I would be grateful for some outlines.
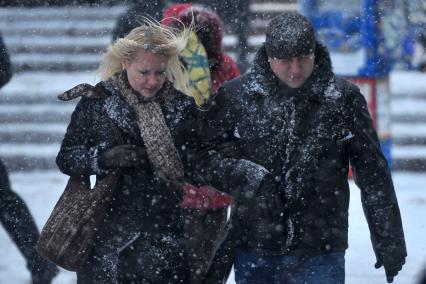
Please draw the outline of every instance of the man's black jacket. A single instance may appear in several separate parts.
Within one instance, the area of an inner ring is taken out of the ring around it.
[[[389,168],[380,148],[378,137],[373,127],[365,99],[356,86],[333,74],[329,54],[325,47],[317,43],[313,74],[300,89],[291,89],[280,83],[269,67],[264,47],[259,50],[255,58],[253,68],[246,74],[224,84],[212,100],[211,107],[206,116],[206,125],[203,131],[204,139],[213,146],[231,140],[236,140],[241,153],[239,158],[227,158],[212,149],[203,158],[203,174],[214,187],[230,193],[235,197],[236,202],[232,212],[232,235],[238,247],[262,254],[314,254],[326,251],[344,251],[348,245],[348,213],[349,199],[348,168],[351,163],[355,181],[361,192],[362,203],[370,231],[374,250],[378,256],[397,254],[405,258],[406,252],[402,223]],[[286,208],[281,226],[270,226],[280,230],[262,235],[256,234],[258,216],[253,216],[259,185],[266,174],[272,174],[279,184],[279,195]]]

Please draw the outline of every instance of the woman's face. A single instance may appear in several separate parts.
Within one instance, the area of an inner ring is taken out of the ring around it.
[[[165,55],[156,54],[145,50],[140,50],[137,54],[134,60],[130,61],[125,58],[122,63],[127,72],[127,76],[131,87],[143,97],[153,97],[161,88],[166,80],[166,71],[168,59]]]

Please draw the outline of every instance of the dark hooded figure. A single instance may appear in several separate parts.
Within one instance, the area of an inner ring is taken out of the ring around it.
[[[193,20],[196,27],[196,33],[206,50],[212,79],[212,88],[214,93],[225,81],[230,80],[240,75],[240,71],[237,64],[229,55],[224,52],[223,45],[223,26],[220,17],[214,12],[205,8],[197,6],[193,6],[180,13],[178,17],[184,24],[189,25]]]
[[[389,168],[381,150],[377,134],[373,127],[365,99],[357,87],[333,73],[329,53],[323,45],[316,41],[312,25],[307,18],[296,12],[286,12],[272,19],[266,29],[266,41],[257,52],[252,69],[242,76],[224,84],[213,99],[204,133],[204,139],[213,144],[231,139],[238,140],[240,156],[233,158],[226,158],[213,150],[204,153],[202,167],[214,187],[231,193],[235,199],[236,204],[231,213],[232,225],[228,235],[218,250],[209,270],[206,282],[222,281],[234,263],[236,283],[345,283],[345,251],[348,246],[348,217],[349,197],[348,170],[350,162],[354,173],[354,179],[361,192],[363,207],[370,231],[373,248],[377,258],[376,267],[384,266],[388,282],[392,282],[397,273],[401,270],[407,255],[400,213]]]
[[[54,276],[59,272],[55,265],[43,259],[37,254],[35,246],[39,236],[39,232],[34,220],[28,208],[25,203],[11,188],[7,170],[1,159],[0,162],[0,221],[26,260],[28,268],[31,274],[32,283],[37,284],[49,284]],[[0,35],[0,88],[9,82],[12,76],[12,68],[9,56],[6,48]]]
[[[215,0],[205,0],[201,2],[209,6],[213,10],[220,15],[222,19],[237,37],[237,41],[236,45],[234,49],[236,53],[236,59],[241,71],[246,72],[248,65],[248,56],[249,52],[248,43],[248,36],[250,33],[250,21],[253,16],[251,16],[250,9],[251,0],[235,0],[231,1]]]
[[[165,5],[164,0],[143,0],[141,1],[135,1],[123,14],[119,15],[117,19],[114,27],[112,33],[113,40],[125,37],[132,29],[142,25],[143,17],[147,17],[159,21],[162,17],[162,12]]]
[[[0,88],[1,88],[9,82],[12,76],[12,68],[9,55],[7,51],[6,47],[0,34]]]

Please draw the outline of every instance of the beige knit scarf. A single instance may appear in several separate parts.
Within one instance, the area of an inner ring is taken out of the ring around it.
[[[146,150],[150,161],[153,167],[156,176],[160,178],[164,178],[168,180],[182,180],[184,176],[184,170],[182,161],[174,144],[170,131],[166,123],[159,103],[166,101],[172,87],[171,83],[167,81],[157,95],[152,99],[148,99],[140,98],[130,86],[125,73],[122,73],[111,78],[112,82],[117,88],[124,99],[136,113],[137,121]]]

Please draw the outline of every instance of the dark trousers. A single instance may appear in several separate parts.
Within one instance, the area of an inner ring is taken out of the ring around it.
[[[345,252],[324,252],[318,255],[312,256],[273,255],[260,256],[254,253],[242,250],[238,250],[236,255],[235,264],[235,279],[237,284],[261,284],[265,283],[272,284],[295,284],[299,283],[314,284],[344,284],[345,280]]]
[[[189,261],[191,272],[191,284],[197,284],[202,283],[208,268],[209,263],[214,254],[215,245],[222,237],[224,233],[224,229],[227,218],[227,208],[226,208],[204,210],[200,209],[184,209],[183,212],[185,224],[184,225],[184,232],[185,240],[189,257]]]
[[[32,216],[25,203],[16,193],[12,191],[6,168],[2,161],[0,159],[0,221],[12,239],[26,259],[29,263],[36,255],[35,246],[39,236],[38,230]]]
[[[39,232],[34,220],[28,208],[25,203],[11,188],[7,170],[1,159],[0,162],[0,221],[13,241],[16,245],[26,260],[28,269],[29,269],[32,276],[33,283],[50,283],[50,281],[58,272],[57,268],[52,264],[39,257],[36,251],[36,244],[39,237]]]

